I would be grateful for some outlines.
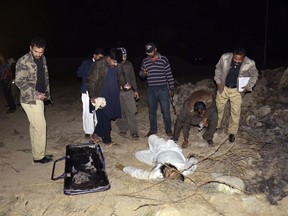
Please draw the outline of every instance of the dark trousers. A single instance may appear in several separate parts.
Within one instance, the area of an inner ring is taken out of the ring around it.
[[[5,98],[10,109],[12,110],[16,110],[16,107],[13,96],[12,97],[11,85],[11,81],[9,80],[1,80],[0,82],[3,92]]]
[[[100,137],[101,137],[104,144],[112,143],[111,142],[111,131],[112,129],[110,117],[109,119],[106,114],[102,109],[99,109],[96,111],[97,119],[98,122],[95,128],[94,133],[95,134]]]
[[[170,109],[169,92],[167,87],[166,85],[164,86],[148,87],[148,94],[147,92],[149,110],[150,130],[156,133],[157,133],[157,111],[158,101],[160,104],[161,112],[162,114],[166,132],[170,130],[171,130],[171,122]]]

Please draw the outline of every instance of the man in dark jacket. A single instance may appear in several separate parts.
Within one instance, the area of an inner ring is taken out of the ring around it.
[[[87,81],[87,89],[92,103],[95,103],[95,98],[101,97],[106,100],[106,105],[104,108],[96,110],[96,114],[98,123],[95,128],[94,133],[91,137],[93,142],[97,142],[102,141],[105,145],[114,144],[111,139],[111,121],[121,117],[121,109],[119,95],[119,86],[123,88],[131,88],[131,86],[126,84],[125,78],[121,64],[122,60],[122,52],[113,47],[109,52],[108,56],[101,59],[101,60],[94,62],[90,70]]]
[[[202,136],[207,141],[209,146],[213,146],[213,136],[216,129],[217,123],[217,113],[214,94],[212,92],[204,90],[199,90],[194,92],[186,99],[180,112],[177,117],[174,129],[173,140],[177,142],[180,135],[181,130],[183,127],[183,132],[184,140],[182,144],[182,148],[186,148],[188,145],[188,139],[190,127],[191,125],[200,127],[201,130],[204,126],[206,129]]]
[[[94,124],[93,115],[90,111],[90,101],[88,92],[86,87],[86,83],[89,71],[92,64],[96,61],[103,57],[104,57],[104,50],[101,48],[94,50],[93,57],[88,59],[83,60],[77,71],[77,76],[82,79],[81,90],[82,95],[81,96],[83,111],[82,115],[83,123],[83,128],[85,135],[85,137],[90,137],[91,134],[93,134],[95,128]]]

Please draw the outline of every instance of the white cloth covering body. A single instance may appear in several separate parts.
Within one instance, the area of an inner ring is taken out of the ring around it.
[[[173,165],[185,176],[192,174],[196,170],[197,166],[197,158],[191,157],[188,159],[183,155],[182,150],[173,140],[167,140],[167,141],[162,138],[160,138],[156,135],[151,135],[148,139],[149,149],[137,152],[135,155],[138,160],[149,165],[151,165],[154,167],[149,171],[129,166],[124,167],[123,171],[131,176],[140,179],[147,180],[151,180],[164,179],[160,169],[163,164],[169,164]]]

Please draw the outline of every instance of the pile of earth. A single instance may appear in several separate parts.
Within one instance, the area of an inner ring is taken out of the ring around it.
[[[284,171],[288,168],[288,89],[288,69],[285,70],[285,66],[277,68],[260,71],[258,80],[252,92],[246,94],[243,98],[242,109],[240,121],[240,125],[238,134],[248,142],[253,149],[260,157],[252,162],[250,168],[253,174],[244,180],[246,188],[245,192],[251,194],[264,193],[271,204],[277,204],[277,202],[288,195],[288,173]],[[177,110],[180,110],[185,100],[193,92],[200,89],[207,89],[216,92],[216,87],[214,81],[210,79],[205,79],[195,84],[189,83],[178,86],[176,92],[173,102]],[[229,117],[229,104],[228,102],[223,119],[224,125],[228,123]]]

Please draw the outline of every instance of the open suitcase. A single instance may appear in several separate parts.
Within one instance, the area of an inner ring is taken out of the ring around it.
[[[64,194],[69,195],[88,193],[103,191],[110,189],[110,184],[107,177],[105,168],[105,164],[104,157],[100,145],[90,144],[71,144],[66,146],[66,156],[65,156],[54,161],[51,179],[54,180],[64,179]],[[56,163],[65,159],[65,172],[61,175],[57,177],[54,177]]]

